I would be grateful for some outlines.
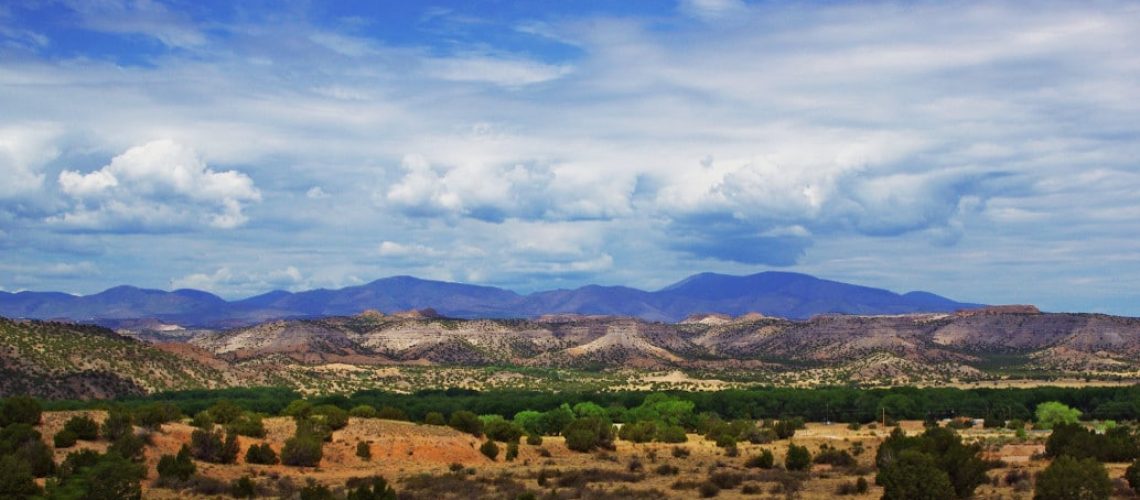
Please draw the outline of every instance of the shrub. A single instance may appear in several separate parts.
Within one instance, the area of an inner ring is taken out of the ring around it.
[[[67,429],[63,429],[54,435],[53,440],[54,447],[58,449],[61,448],[69,448],[75,445],[77,441],[77,437],[75,433]]]
[[[763,449],[760,454],[750,458],[745,462],[745,466],[750,468],[771,469],[774,465],[774,455],[769,449]]]
[[[14,396],[0,402],[0,427],[3,427],[14,424],[26,424],[34,426],[40,423],[42,415],[42,408],[40,404],[36,399],[26,396]]]
[[[573,420],[563,431],[566,442],[568,448],[575,451],[586,452],[593,450],[594,448],[613,449],[613,427],[607,420],[596,417],[584,417]]]
[[[230,421],[226,428],[229,433],[250,437],[259,438],[265,438],[266,432],[262,419],[259,415],[252,413],[246,413]]]
[[[680,471],[678,467],[667,464],[660,464],[655,470],[656,473],[660,475],[677,475]]]
[[[300,500],[335,500],[335,497],[330,489],[326,486],[319,484],[315,480],[308,478],[305,486],[300,489],[299,494]]]
[[[811,462],[811,455],[806,447],[789,444],[789,446],[785,460],[785,469],[792,471],[800,471],[809,469]]]
[[[679,425],[667,425],[659,427],[656,439],[658,441],[666,443],[682,443],[687,442],[687,435],[683,427]]]
[[[64,425],[64,429],[75,434],[76,438],[80,440],[91,441],[98,439],[99,426],[92,418],[85,416],[74,416],[67,421]]]
[[[208,462],[226,464],[233,463],[236,459],[239,449],[235,434],[228,433],[223,437],[221,430],[209,431],[198,429],[191,434],[190,450],[194,458]]]
[[[481,437],[483,432],[483,422],[473,413],[469,411],[457,411],[451,415],[449,422],[449,426],[461,432],[467,433],[477,437]]]
[[[281,411],[281,416],[288,416],[297,419],[307,418],[313,412],[313,405],[307,401],[299,399],[291,402]]]
[[[526,439],[526,444],[534,446],[539,446],[543,444],[543,439],[540,435],[534,434],[529,434]]]
[[[407,414],[404,410],[390,406],[383,406],[377,413],[377,418],[391,420],[408,421],[409,419]]]
[[[708,481],[714,484],[721,489],[733,489],[740,485],[743,481],[743,475],[737,472],[722,471],[711,474]]]
[[[78,454],[69,455],[68,474],[62,475],[58,483],[49,485],[48,496],[52,498],[82,498],[86,500],[103,500],[136,499],[141,498],[140,482],[146,475],[146,469],[143,465],[134,463],[116,453],[100,455],[93,453],[79,454],[74,461],[72,458]]]
[[[295,466],[309,466],[314,467],[320,464],[323,453],[321,441],[309,436],[296,436],[286,441],[281,453],[281,462],[286,465]]]
[[[349,410],[349,414],[351,417],[362,418],[377,418],[377,409],[369,405],[358,405]]]
[[[357,442],[356,451],[356,456],[366,461],[370,461],[372,457],[370,443],[365,441]]]
[[[814,457],[813,462],[817,464],[827,464],[838,467],[849,467],[855,465],[856,461],[847,450],[841,450],[831,447],[825,447]]]
[[[163,424],[177,420],[183,415],[178,407],[172,404],[163,402],[155,402],[143,406],[134,411],[134,419],[140,425],[149,429],[157,429]]]
[[[144,450],[146,443],[144,438],[133,433],[129,433],[121,436],[113,441],[108,448],[108,453],[114,453],[133,461],[141,461],[144,457]]]
[[[882,498],[886,500],[906,500],[919,498],[926,499],[954,499],[956,495],[947,473],[938,467],[930,455],[910,449],[903,449],[886,467],[881,467],[876,479],[877,483],[883,486],[884,490]]]
[[[517,442],[511,442],[507,444],[505,456],[505,461],[512,461],[518,457],[519,451],[519,446]]]
[[[332,431],[320,416],[312,416],[312,417],[300,419],[296,421],[296,425],[295,436],[304,436],[313,438],[323,442],[330,442],[332,439]]]
[[[339,407],[332,405],[321,405],[313,408],[310,419],[319,417],[319,421],[328,427],[332,431],[338,430],[347,426],[349,416],[347,411]]]
[[[279,460],[276,453],[268,443],[260,444],[254,444],[249,447],[245,456],[245,462],[249,464],[255,464],[272,465],[277,464]]]
[[[127,434],[133,433],[133,421],[131,415],[125,412],[117,410],[112,410],[103,424],[101,429],[101,433],[104,438],[110,441],[114,441]]]
[[[803,422],[795,419],[782,419],[774,424],[772,428],[779,440],[780,439],[788,439],[794,437],[796,430],[803,427]]]
[[[491,418],[484,422],[484,434],[490,439],[502,442],[516,442],[520,439],[524,432],[521,427],[500,417],[496,416],[495,418]]]
[[[214,426],[214,422],[213,418],[208,411],[203,410],[194,415],[191,420],[191,426],[201,429],[208,430],[212,430]]]
[[[350,479],[345,483],[348,490],[345,500],[396,500],[397,496],[395,491],[382,476],[373,476],[366,478],[354,478]]]
[[[479,451],[491,460],[495,461],[499,453],[499,448],[493,440],[488,439],[480,446]]]
[[[241,416],[243,412],[241,407],[229,400],[221,400],[216,403],[207,410],[209,414],[213,417],[214,423],[224,425],[228,424]]]
[[[230,491],[230,495],[236,498],[252,498],[256,497],[256,490],[252,480],[249,476],[243,476],[231,483]]]
[[[618,434],[621,439],[637,443],[645,443],[654,440],[657,434],[657,427],[652,421],[642,421],[640,422],[628,423],[622,426]]]
[[[1140,459],[1136,459],[1126,470],[1124,477],[1127,481],[1130,487],[1136,492],[1140,493]]]
[[[1034,496],[1034,500],[1051,500],[1074,499],[1091,500],[1108,499],[1112,491],[1112,484],[1103,465],[1091,458],[1079,459],[1068,456],[1061,456],[1054,460],[1045,470],[1038,474]]]
[[[1,455],[0,460],[0,498],[8,498],[19,499],[31,497],[40,494],[41,490],[35,480],[30,467],[24,462],[12,455]]]
[[[671,452],[672,456],[676,458],[684,458],[690,456],[690,450],[684,447],[674,446]]]
[[[866,493],[869,489],[869,485],[865,478],[859,477],[854,481],[850,481],[842,483],[837,487],[836,494],[841,495],[854,495]]]
[[[442,414],[439,412],[432,411],[427,413],[424,418],[424,423],[428,425],[434,425],[439,426],[448,425]]]
[[[720,488],[714,484],[710,482],[702,482],[698,488],[698,491],[701,498],[709,498],[717,496],[720,492]]]
[[[196,471],[196,466],[191,459],[191,453],[189,447],[184,444],[176,455],[163,455],[160,459],[157,466],[157,471],[160,479],[184,481],[188,480]]]

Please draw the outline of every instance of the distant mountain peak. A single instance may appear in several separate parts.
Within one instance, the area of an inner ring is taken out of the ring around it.
[[[121,285],[87,297],[38,292],[0,295],[0,315],[18,318],[68,318],[80,321],[114,322],[129,319],[154,319],[187,326],[236,326],[274,319],[353,315],[369,309],[389,314],[401,311],[432,309],[442,316],[458,318],[535,318],[546,315],[572,314],[634,317],[651,321],[676,322],[696,313],[736,316],[751,313],[802,320],[823,313],[871,315],[954,311],[980,307],[976,304],[962,303],[921,290],[902,295],[886,290],[827,280],[796,272],[768,271],[743,276],[707,272],[695,274],[659,290],[651,292],[623,286],[590,284],[575,289],[535,292],[525,296],[497,287],[421,279],[406,275],[390,276],[352,287],[291,292],[279,290],[231,302],[206,292],[184,288],[171,292]]]

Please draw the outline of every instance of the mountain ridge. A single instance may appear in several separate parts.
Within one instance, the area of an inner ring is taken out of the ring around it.
[[[386,277],[364,284],[335,289],[317,289],[294,292],[278,290],[231,301],[205,291],[186,289],[167,291],[123,285],[85,296],[46,292],[0,292],[0,315],[18,318],[81,321],[112,325],[117,321],[151,318],[187,326],[241,326],[276,319],[306,318],[357,314],[367,309],[391,313],[405,310],[431,308],[446,316],[461,318],[535,318],[550,314],[574,314],[628,316],[650,321],[676,322],[695,313],[715,313],[737,316],[750,313],[793,319],[805,319],[826,313],[870,315],[945,312],[977,308],[980,304],[960,302],[928,292],[916,291],[899,294],[888,290],[828,280],[801,273],[768,271],[741,276],[705,272],[695,274],[653,292],[625,286],[587,285],[573,289],[538,291],[524,295],[498,287],[422,279],[405,275]]]

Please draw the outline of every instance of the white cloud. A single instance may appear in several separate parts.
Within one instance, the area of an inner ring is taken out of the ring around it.
[[[564,65],[555,65],[529,60],[480,55],[472,55],[459,57],[443,58],[426,61],[427,73],[434,77],[449,81],[489,83],[509,87],[531,85],[561,78],[572,71],[571,67]]]
[[[441,252],[427,246],[414,244],[405,244],[389,241],[383,241],[378,247],[377,251],[380,256],[390,258],[423,258],[441,255]]]
[[[182,228],[203,225],[226,229],[243,225],[247,219],[242,211],[245,203],[260,201],[261,195],[249,177],[237,171],[215,171],[209,168],[192,149],[168,140],[157,140],[135,147],[112,159],[111,163],[99,170],[87,173],[67,170],[61,172],[58,180],[61,191],[76,203],[71,211],[51,218],[51,222],[70,227],[95,230],[113,230],[151,228]]]
[[[205,44],[206,38],[189,17],[181,13],[172,11],[160,2],[152,0],[68,0],[64,2],[78,14],[82,23],[89,29],[110,33],[125,34],[140,34],[152,37],[171,47],[193,47]]]
[[[223,266],[210,273],[195,273],[171,280],[170,285],[172,289],[195,289],[235,296],[251,295],[278,289],[294,291],[310,288],[312,284],[299,269],[293,266],[263,272],[243,271],[235,271],[229,266]]]
[[[306,191],[306,197],[310,199],[321,199],[328,198],[329,194],[324,191],[320,186],[314,186]]]
[[[712,20],[721,19],[736,15],[739,15],[747,11],[747,5],[741,0],[682,0],[680,3],[680,9],[687,14],[706,20]]]
[[[0,200],[7,198],[21,198],[34,196],[40,192],[44,180],[43,165],[59,156],[59,150],[54,143],[59,134],[59,128],[54,125],[39,123],[26,123],[20,125],[0,127],[0,177],[4,178],[0,185]]]

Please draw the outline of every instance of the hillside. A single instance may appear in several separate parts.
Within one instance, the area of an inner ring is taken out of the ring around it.
[[[196,359],[191,355],[168,352],[154,345],[125,338],[101,327],[32,321],[13,321],[0,317],[0,395],[25,394],[46,398],[105,398],[167,390],[220,387],[227,384],[227,374],[209,362],[209,353],[205,359]]]
[[[244,326],[272,320],[354,315],[370,309],[385,312],[431,308],[446,316],[458,318],[534,318],[551,314],[579,314],[628,316],[650,321],[675,322],[695,313],[718,313],[736,316],[752,312],[790,319],[804,319],[827,313],[880,315],[926,312],[951,312],[979,307],[975,304],[958,302],[926,292],[895,293],[890,291],[826,280],[802,274],[778,272],[765,272],[746,276],[733,276],[708,273],[698,274],[657,291],[645,291],[627,287],[587,285],[573,290],[539,291],[526,296],[499,288],[426,280],[405,276],[385,278],[363,285],[333,290],[322,289],[299,292],[276,291],[231,302],[205,292],[191,290],[161,291],[122,286],[89,296],[76,296],[52,292],[0,292],[0,315],[17,318],[92,322],[115,328],[147,319],[187,327],[214,328]]]
[[[393,390],[451,387],[522,387],[545,386],[584,388],[639,387],[637,380],[664,387],[722,387],[728,384],[810,385],[859,383],[873,385],[929,384],[1010,379],[1094,378],[1110,381],[1131,379],[1140,368],[1140,319],[1088,314],[1041,313],[1029,308],[989,308],[958,313],[877,316],[823,315],[804,321],[750,315],[699,315],[678,323],[647,322],[636,318],[561,314],[534,319],[468,320],[437,317],[428,312],[388,315],[380,313],[298,320],[276,320],[252,326],[218,331],[155,330],[137,334],[138,341],[99,327],[44,322],[3,320],[0,341],[0,394],[29,393],[47,397],[102,397],[198,387],[282,385],[308,392],[330,392],[377,388]]]

